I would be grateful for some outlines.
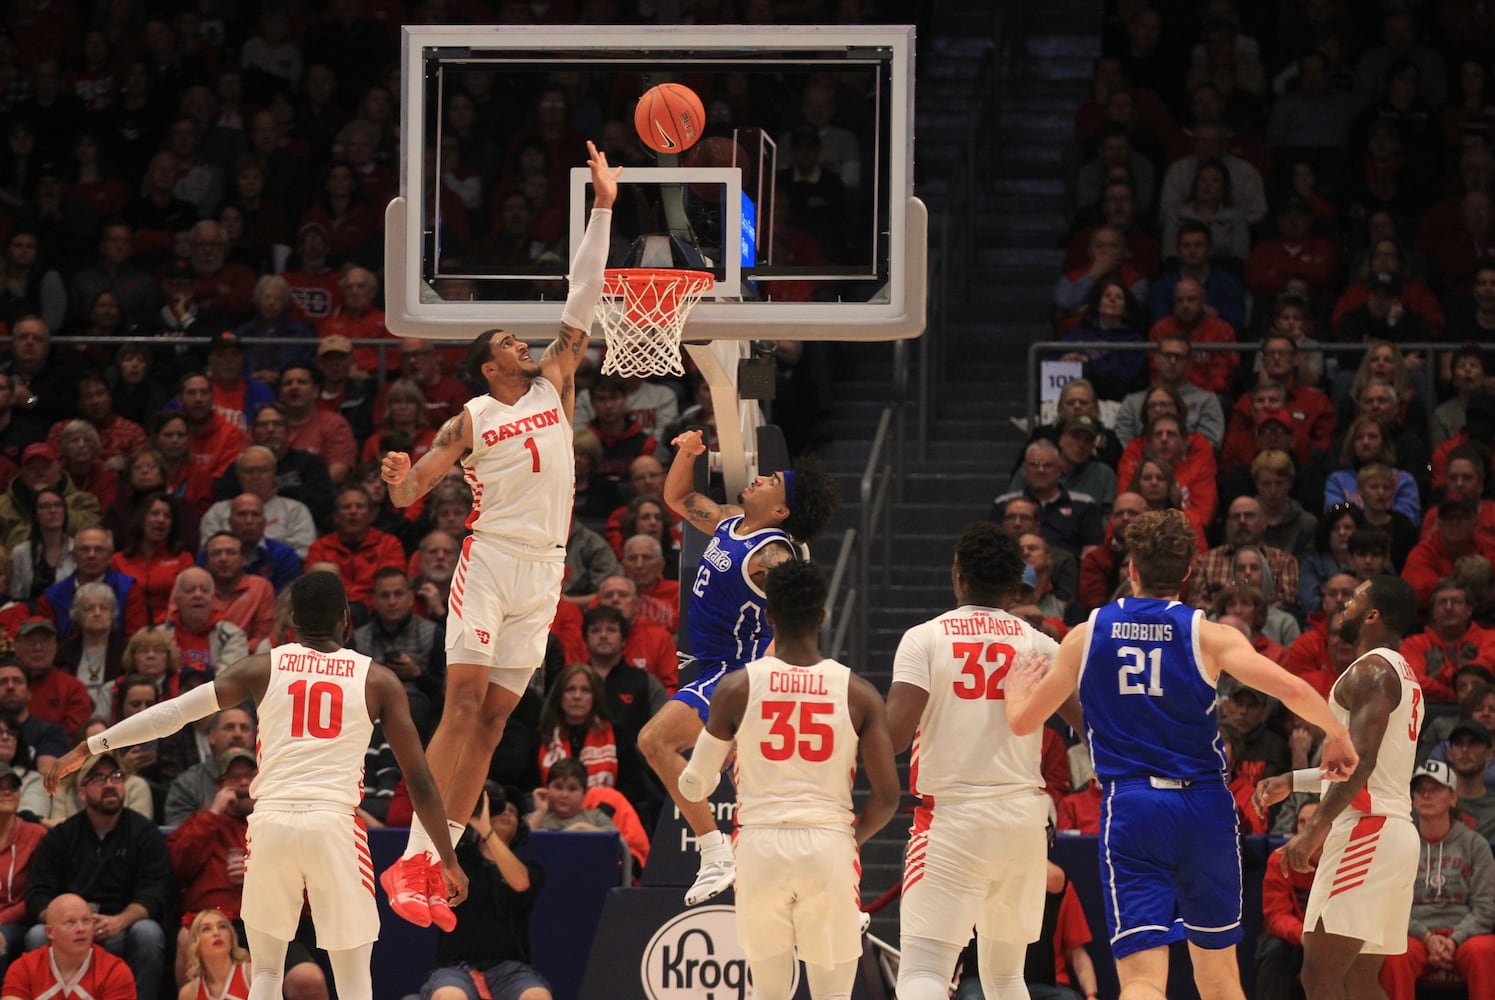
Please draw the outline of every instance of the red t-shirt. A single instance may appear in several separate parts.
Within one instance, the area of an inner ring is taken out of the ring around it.
[[[18,956],[9,967],[0,991],[4,996],[27,1000],[100,1000],[136,1000],[136,990],[133,976],[125,962],[109,953],[100,945],[94,944],[80,976],[72,988],[61,988],[52,958],[52,947],[48,945]]]

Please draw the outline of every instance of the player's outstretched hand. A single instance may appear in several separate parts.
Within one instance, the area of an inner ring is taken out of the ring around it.
[[[1331,781],[1346,781],[1352,776],[1359,762],[1359,757],[1348,731],[1339,735],[1325,739],[1321,757],[1321,765],[1323,777]]]
[[[49,795],[56,795],[62,780],[68,775],[80,769],[89,756],[87,742],[81,742],[55,761],[44,780],[44,785]]]
[[[1291,871],[1308,872],[1316,868],[1315,859],[1319,853],[1327,836],[1328,827],[1310,823],[1305,829],[1297,833],[1284,845],[1282,859],[1282,873],[1287,876]]]
[[[397,486],[403,482],[410,472],[412,464],[408,453],[391,451],[384,456],[381,465],[381,477],[386,483]]]
[[[1013,701],[1023,701],[1029,696],[1048,671],[1051,661],[1048,655],[1030,649],[1018,654],[1014,659],[1003,683],[1004,695],[1006,699]]]
[[[1251,804],[1259,816],[1265,817],[1269,808],[1284,800],[1291,793],[1291,775],[1276,775],[1259,781],[1256,785],[1251,800]]]
[[[694,457],[704,454],[707,449],[703,441],[701,432],[697,430],[689,430],[681,433],[672,440],[671,445],[677,452],[681,452],[690,457]]]
[[[469,888],[467,875],[455,861],[451,865],[442,864],[442,877],[446,890],[448,903],[452,906],[460,905],[467,897]]]
[[[588,156],[588,165],[591,169],[595,197],[594,204],[596,208],[611,208],[617,198],[618,186],[617,178],[624,168],[609,166],[605,153],[599,150],[593,142],[588,140],[587,144]]]

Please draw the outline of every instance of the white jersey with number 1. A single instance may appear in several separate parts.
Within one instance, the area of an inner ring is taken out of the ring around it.
[[[1017,617],[997,609],[965,605],[907,630],[895,655],[892,681],[907,683],[928,692],[928,700],[914,737],[910,770],[910,791],[917,796],[944,799],[1001,796],[1030,797],[1044,788],[1040,764],[1042,731],[1019,737],[1007,725],[1004,704],[1004,681],[1015,657],[1029,649],[1055,658],[1059,645]]]
[[[258,706],[257,753],[259,771],[250,788],[258,809],[272,809],[278,805],[309,806],[352,813],[362,801],[365,754],[374,730],[365,696],[371,658],[347,648],[325,653],[297,644],[287,644],[271,649],[271,672],[265,696]]]
[[[548,561],[563,561],[570,528],[574,482],[573,432],[564,414],[560,393],[547,378],[532,378],[527,393],[511,406],[487,394],[472,398],[463,407],[471,424],[472,450],[463,460],[465,479],[473,493],[473,510],[466,523],[478,542],[492,542],[517,557]]]

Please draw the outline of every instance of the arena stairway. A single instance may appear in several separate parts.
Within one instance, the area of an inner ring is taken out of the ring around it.
[[[914,443],[915,406],[909,403],[904,498],[893,508],[893,583],[873,586],[867,661],[854,666],[886,692],[897,645],[905,629],[951,606],[950,560],[954,539],[966,523],[987,517],[992,498],[1004,490],[1026,434],[1012,424],[1023,415],[1026,397],[1024,364],[1028,343],[1050,336],[1049,305],[1061,263],[1066,211],[1064,180],[1075,110],[1084,102],[1099,42],[1102,6],[1099,0],[1052,0],[1041,9],[1006,18],[997,155],[958,212],[968,213],[974,224],[973,263],[965,287],[949,289],[943,327],[926,335],[943,339],[945,363],[933,379],[927,452],[920,458]],[[930,206],[932,255],[937,254],[955,160],[963,154],[968,112],[983,53],[990,45],[990,2],[938,4],[920,54],[916,92],[916,192]],[[819,453],[839,479],[844,502],[832,530],[814,553],[828,565],[835,558],[842,530],[858,523],[858,485],[882,411],[891,398],[893,348],[885,345],[835,345],[834,440]],[[900,816],[862,851],[864,901],[869,902],[899,881],[910,817]],[[898,919],[896,902],[874,916],[873,933],[897,945]],[[899,764],[906,783],[907,756]]]

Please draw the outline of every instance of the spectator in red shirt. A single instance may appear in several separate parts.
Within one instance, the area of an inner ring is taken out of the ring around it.
[[[5,955],[0,957],[0,966],[7,965],[13,956],[19,955],[23,950],[24,933],[28,924],[25,899],[30,860],[46,831],[42,824],[22,819],[18,814],[21,802],[21,786],[27,772],[19,766],[3,765],[0,769],[0,845],[0,870],[6,870],[9,875],[0,884],[0,931],[4,936]],[[0,741],[8,741],[13,747],[18,745],[17,732],[9,723],[0,722],[4,735],[0,735]]]
[[[1204,286],[1192,278],[1182,278],[1175,285],[1172,312],[1156,321],[1149,332],[1149,340],[1157,344],[1169,336],[1186,338],[1190,343],[1236,343],[1234,327],[1207,309]],[[1195,351],[1186,373],[1187,379],[1208,392],[1225,393],[1233,389],[1240,364],[1240,356],[1232,351]]]
[[[616,608],[623,616],[627,627],[623,652],[624,662],[653,674],[671,695],[678,687],[678,657],[675,644],[670,631],[639,616],[640,602],[637,588],[631,579],[621,576],[604,578],[599,585],[596,597],[596,605]]]
[[[462,411],[466,401],[472,398],[473,392],[465,383],[443,372],[441,359],[436,348],[430,341],[414,338],[403,338],[399,347],[399,376],[413,382],[421,391],[424,397],[428,426],[438,427],[448,419]],[[384,412],[384,398],[393,383],[387,383],[376,400],[374,408],[377,413]]]
[[[1265,300],[1278,296],[1289,278],[1296,276],[1305,280],[1315,292],[1329,292],[1333,290],[1337,276],[1337,254],[1333,241],[1312,235],[1313,216],[1311,206],[1301,198],[1293,196],[1284,201],[1276,217],[1278,234],[1276,239],[1262,240],[1256,244],[1246,265],[1245,278],[1248,290]]]
[[[290,447],[319,455],[324,459],[333,483],[342,484],[357,461],[357,446],[351,426],[341,415],[322,409],[318,404],[323,376],[316,367],[296,362],[282,370],[279,388],[279,401],[284,410]]]
[[[66,733],[73,733],[93,713],[93,705],[87,689],[76,677],[56,668],[58,638],[55,626],[49,618],[37,616],[28,619],[19,627],[15,645],[15,656],[18,664],[27,674],[30,686],[29,715],[57,725]]]
[[[178,687],[211,676],[250,653],[247,638],[242,628],[214,614],[214,581],[207,571],[191,565],[177,576],[172,594],[172,606],[167,623],[180,656],[178,672]]]
[[[194,298],[203,308],[226,318],[232,327],[248,319],[253,313],[253,293],[257,276],[251,268],[228,259],[228,241],[220,224],[210,219],[196,222],[191,231],[191,263],[195,273]]]
[[[368,605],[372,597],[374,574],[380,567],[389,566],[404,569],[406,557],[400,542],[393,536],[372,527],[374,509],[372,500],[362,486],[345,486],[339,491],[334,516],[335,531],[317,539],[311,546],[306,558],[306,563],[328,562],[336,565],[347,590],[349,601]]]
[[[179,893],[184,925],[190,923],[200,909],[217,909],[231,919],[238,919],[241,907],[244,863],[247,847],[247,820],[254,807],[249,788],[259,769],[253,750],[233,746],[217,755],[216,764],[219,776],[217,792],[206,807],[193,812],[167,836],[166,843]],[[188,949],[185,925],[178,934],[178,956],[184,960]]]
[[[1282,385],[1283,397],[1276,407],[1286,409],[1293,418],[1293,451],[1295,459],[1302,464],[1316,457],[1330,454],[1334,444],[1337,416],[1335,406],[1326,394],[1298,382],[1298,347],[1290,335],[1271,332],[1263,338],[1261,346],[1261,381]],[[1262,387],[1260,381],[1256,389],[1239,397],[1229,413],[1225,450],[1227,456],[1245,453],[1244,464],[1254,457],[1255,395]]]
[[[395,450],[407,452],[415,462],[430,451],[436,432],[428,417],[425,396],[415,382],[401,378],[391,384],[378,407],[381,423],[365,442],[360,457],[363,462],[379,462],[387,451]]]
[[[1161,267],[1162,255],[1159,241],[1139,225],[1136,193],[1132,183],[1125,180],[1113,180],[1104,186],[1099,207],[1104,226],[1117,230],[1123,234],[1125,242],[1125,262],[1146,278],[1156,275]],[[1086,266],[1091,234],[1096,228],[1079,229],[1071,238],[1066,251],[1066,267],[1071,270]]]
[[[213,384],[206,374],[192,373],[181,378],[178,401],[188,426],[188,445],[193,462],[207,471],[211,479],[221,478],[250,440],[244,430],[229,423],[215,407]]]
[[[296,239],[296,246],[299,268],[285,270],[282,275],[289,287],[293,305],[292,312],[294,317],[315,327],[335,313],[341,306],[341,274],[327,264],[330,247],[327,229],[323,222],[309,221],[301,226]]]
[[[157,625],[165,622],[177,573],[193,565],[193,554],[184,548],[180,539],[180,518],[171,499],[164,492],[156,492],[143,498],[136,510],[122,549],[111,557],[110,568],[134,578],[143,592],[150,624]]]
[[[204,547],[204,565],[213,579],[214,588],[211,609],[213,618],[230,621],[246,633],[250,650],[257,650],[270,639],[274,616],[276,599],[273,586],[266,578],[245,573],[244,548],[232,532],[222,531],[211,536]]]
[[[340,282],[343,302],[335,313],[321,322],[318,332],[321,337],[344,336],[356,343],[361,340],[388,339],[392,348],[395,338],[385,327],[385,313],[373,306],[379,290],[377,277],[369,270],[359,267],[352,267],[345,271]],[[363,372],[393,371],[396,367],[394,358],[372,347],[356,347],[353,355],[355,366]]]
[[[1292,981],[1302,971],[1303,956],[1302,941],[1307,900],[1314,878],[1314,871],[1299,872],[1286,865],[1283,858],[1283,848],[1279,847],[1268,857],[1262,891],[1262,930],[1257,943],[1257,996],[1265,998],[1285,998],[1291,995]],[[1301,832],[1317,810],[1318,801],[1306,801],[1298,806],[1296,832]],[[1319,858],[1316,854],[1311,860],[1316,864]]]
[[[1160,415],[1150,419],[1145,435],[1128,443],[1128,449],[1117,469],[1118,483],[1131,484],[1144,455],[1167,462],[1174,472],[1181,496],[1182,508],[1197,524],[1207,524],[1213,519],[1217,502],[1216,464],[1213,450],[1207,438],[1198,434],[1183,435],[1183,419],[1177,415]]]
[[[640,601],[639,616],[644,620],[661,626],[672,634],[679,629],[680,582],[664,578],[665,559],[662,548],[657,538],[640,534],[625,540],[622,564],[625,573],[638,589]]]
[[[1455,579],[1442,579],[1432,592],[1428,623],[1425,631],[1404,640],[1400,650],[1412,669],[1428,701],[1452,703],[1456,700],[1453,679],[1462,666],[1472,664],[1487,667],[1495,662],[1495,631],[1481,627],[1472,621],[1474,606],[1472,595],[1466,585]]]
[[[93,426],[100,438],[98,458],[115,471],[123,471],[126,456],[147,442],[145,431],[140,425],[113,412],[112,392],[104,375],[97,371],[86,371],[77,378],[79,417]],[[62,432],[68,421],[59,421],[53,424],[48,434],[48,442],[60,451]]]
[[[1455,575],[1455,564],[1462,556],[1478,554],[1495,561],[1495,549],[1475,535],[1477,500],[1452,494],[1440,504],[1437,530],[1428,538],[1418,543],[1409,554],[1401,575],[1414,589],[1420,609],[1425,612],[1439,581]]]
[[[137,995],[134,977],[129,966],[94,941],[97,916],[91,912],[90,904],[75,894],[65,893],[54,898],[47,908],[45,930],[49,944],[18,956],[6,973],[0,993],[9,1000],[74,1000],[81,997],[90,1000],[135,1000]],[[70,988],[64,989],[63,982],[71,983]]]

